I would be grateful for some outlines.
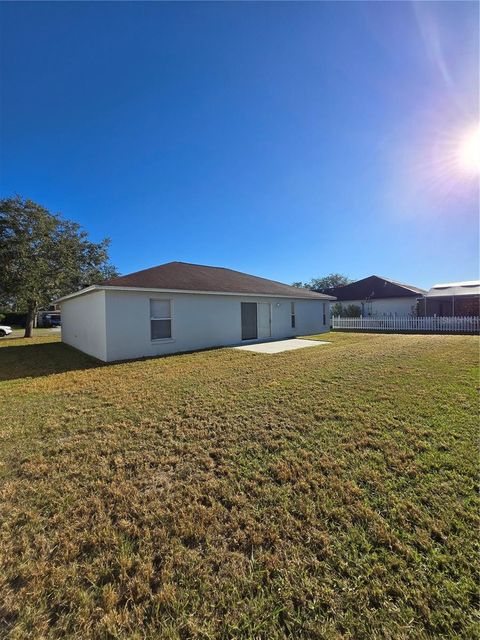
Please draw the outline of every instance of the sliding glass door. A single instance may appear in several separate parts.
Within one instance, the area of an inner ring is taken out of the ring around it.
[[[257,339],[258,335],[257,330],[257,303],[243,302],[241,304],[241,314],[242,336],[242,340],[248,340]]]

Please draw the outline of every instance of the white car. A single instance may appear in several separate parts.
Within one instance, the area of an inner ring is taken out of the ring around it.
[[[0,337],[4,337],[7,335],[12,333],[12,328],[9,326],[4,325],[0,325]]]

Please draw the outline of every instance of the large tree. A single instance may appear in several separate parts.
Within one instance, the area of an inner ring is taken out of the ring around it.
[[[108,252],[109,240],[105,239],[98,243],[91,242],[86,231],[77,224],[49,211],[37,203],[19,196],[0,199],[0,302],[13,308],[25,310],[27,314],[25,337],[31,336],[36,314],[39,309],[52,303],[54,299],[66,294],[117,275],[117,271],[109,261]]]
[[[326,276],[318,278],[313,278],[307,285],[309,289],[316,291],[323,292],[332,288],[343,286],[350,283],[351,281],[349,278],[341,274],[333,273]]]
[[[315,278],[308,282],[303,283],[302,281],[292,283],[292,286],[300,288],[305,288],[320,292],[325,292],[334,287],[343,286],[353,281],[341,274],[334,273],[323,277]]]

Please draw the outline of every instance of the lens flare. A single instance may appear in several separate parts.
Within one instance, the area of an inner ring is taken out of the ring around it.
[[[458,150],[458,160],[459,168],[463,171],[470,174],[476,174],[480,173],[480,126],[466,133],[461,141]]]

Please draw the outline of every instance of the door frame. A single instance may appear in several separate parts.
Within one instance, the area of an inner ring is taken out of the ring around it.
[[[272,303],[270,302],[246,301],[244,300],[240,302],[240,333],[241,341],[244,342],[264,340],[272,339]],[[257,310],[257,325],[256,329],[257,337],[255,338],[251,338],[243,339],[242,334],[243,333],[241,307],[242,303],[247,303],[256,304]],[[258,338],[259,330],[259,314],[258,305],[261,304],[267,304],[269,308],[269,324],[270,334],[268,337],[262,338]]]

